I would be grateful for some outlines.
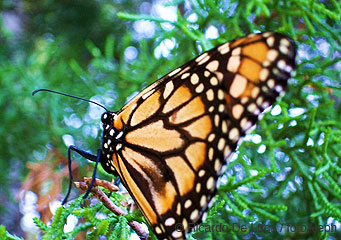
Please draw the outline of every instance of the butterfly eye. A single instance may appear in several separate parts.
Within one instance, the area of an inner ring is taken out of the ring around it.
[[[101,119],[102,123],[107,123],[108,122],[110,118],[110,114],[108,112],[104,112],[102,115]]]

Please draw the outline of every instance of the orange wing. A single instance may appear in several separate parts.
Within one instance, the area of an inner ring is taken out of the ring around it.
[[[190,228],[202,221],[216,192],[217,182],[230,155],[236,148],[238,141],[256,122],[261,112],[272,104],[285,87],[295,65],[295,48],[293,43],[283,35],[275,33],[263,33],[249,35],[221,45],[199,56],[181,67],[176,69],[145,89],[117,113],[105,112],[102,120],[104,125],[103,148],[104,157],[101,162],[105,169],[112,171],[116,170],[127,189],[154,230],[159,239],[172,239],[185,238]],[[179,223],[184,228],[178,231]]]

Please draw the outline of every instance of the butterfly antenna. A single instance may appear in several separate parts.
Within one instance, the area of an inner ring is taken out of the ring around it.
[[[96,105],[101,107],[107,111],[109,110],[102,105],[98,103],[85,98],[83,98],[72,95],[60,92],[48,89],[38,89],[32,92],[32,96],[33,96],[37,93],[43,91],[54,93],[62,95],[73,98],[81,100],[95,104],[96,104]]]

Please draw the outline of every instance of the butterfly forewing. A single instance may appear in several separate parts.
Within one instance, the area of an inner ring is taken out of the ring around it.
[[[151,226],[159,239],[173,239],[184,238],[190,228],[201,222],[216,192],[216,185],[228,158],[235,149],[239,140],[256,122],[261,112],[273,103],[278,95],[283,91],[294,68],[295,48],[293,43],[282,35],[274,33],[265,33],[261,34],[252,34],[221,45],[203,54],[170,73],[144,90],[119,112],[106,117],[104,124],[104,133],[103,150],[105,158],[102,162],[106,169],[115,169]],[[179,231],[179,223],[183,229]]]

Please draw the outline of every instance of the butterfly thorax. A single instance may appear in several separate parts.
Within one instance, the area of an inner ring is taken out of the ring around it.
[[[114,112],[106,111],[108,112],[103,113],[101,120],[103,124],[103,133],[102,152],[101,163],[103,168],[108,172],[113,174],[117,174],[116,170],[115,169],[115,164],[113,160],[114,155],[118,150],[122,148],[122,141],[124,133],[124,128],[123,130],[119,130],[114,127],[114,122],[117,118],[117,114]]]

